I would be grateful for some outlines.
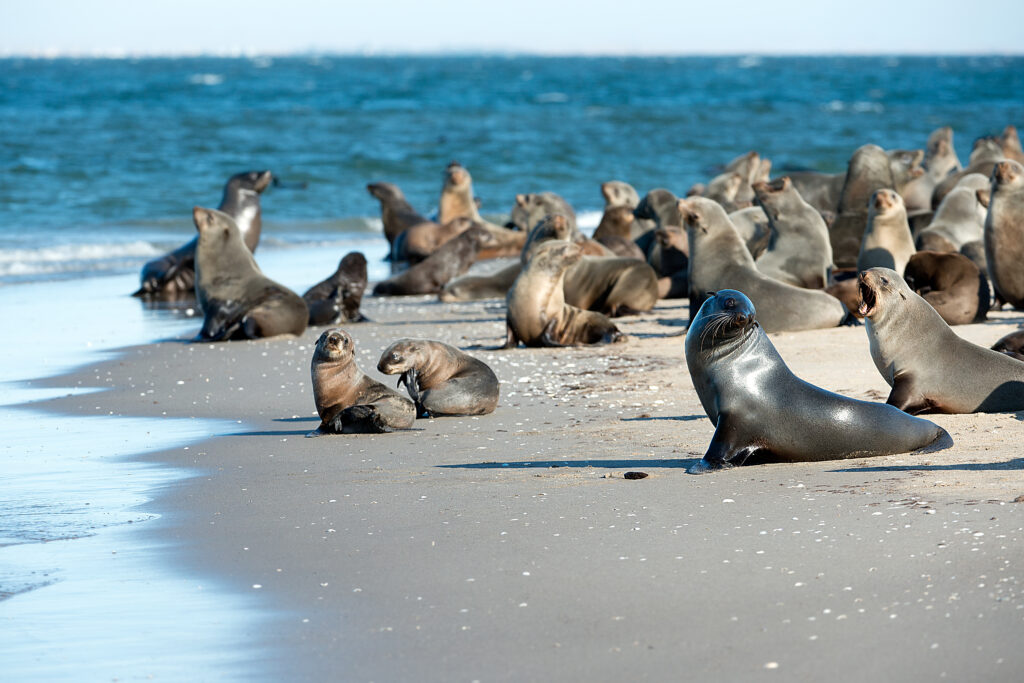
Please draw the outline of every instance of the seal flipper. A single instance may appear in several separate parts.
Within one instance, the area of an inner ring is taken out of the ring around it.
[[[355,405],[343,410],[330,420],[326,425],[330,433],[348,434],[359,433],[385,433],[394,431],[393,427],[387,423],[376,407],[369,405]]]
[[[556,318],[549,321],[545,326],[540,338],[541,345],[545,347],[564,347],[567,346],[555,338],[554,334],[558,321]]]
[[[702,460],[689,468],[687,473],[694,474],[701,474],[711,471],[730,468],[741,465],[754,453],[759,450],[756,446],[742,446],[732,443],[735,433],[735,428],[731,425],[727,415],[720,413],[715,433]]]
[[[919,394],[914,390],[911,382],[906,380],[896,381],[888,397],[886,403],[895,407],[911,415],[916,415],[934,410],[934,405],[927,399]]]
[[[405,384],[408,393],[416,408],[417,418],[421,418],[432,417],[423,405],[418,382],[418,374],[414,367],[410,369],[401,374],[398,381],[398,386]]]
[[[211,303],[212,310],[205,316],[204,323],[196,341],[223,341],[229,339],[237,332],[244,322],[244,309],[236,302],[226,301]]]
[[[496,348],[497,350],[508,349],[512,349],[517,347],[519,341],[511,326],[507,324],[506,327],[506,340],[504,345]]]

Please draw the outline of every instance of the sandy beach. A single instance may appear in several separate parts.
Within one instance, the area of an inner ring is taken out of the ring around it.
[[[143,462],[185,469],[194,475],[163,485],[140,510],[160,516],[133,529],[160,548],[177,573],[209,584],[249,606],[253,618],[241,623],[233,664],[209,671],[209,680],[761,680],[779,676],[790,679],[1018,681],[1024,668],[1024,575],[1024,458],[1021,414],[934,416],[955,442],[942,452],[808,464],[747,467],[697,477],[684,470],[703,454],[713,432],[693,389],[682,353],[687,301],[661,301],[653,314],[621,319],[630,341],[608,347],[496,350],[504,334],[504,303],[442,304],[428,297],[365,300],[363,310],[374,322],[349,326],[363,371],[393,385],[374,369],[381,350],[400,337],[426,337],[457,345],[489,363],[502,381],[500,407],[487,417],[418,420],[412,432],[304,439],[317,424],[308,367],[318,328],[300,338],[192,345],[184,338],[123,349],[114,357],[61,376],[30,382],[30,389],[75,389],[65,397],[34,404],[58,415],[166,418],[169,442],[182,419],[231,420],[238,432],[143,456]],[[850,397],[884,401],[889,389],[871,363],[864,328],[773,334],[773,342],[798,377]],[[986,346],[1024,321],[1020,312],[1004,311],[982,324],[955,328],[963,337]],[[143,664],[110,668],[111,677],[139,679],[151,672]],[[173,622],[167,628],[201,631],[207,623]],[[43,679],[52,661],[35,662]],[[646,479],[625,479],[628,471],[645,472]]]

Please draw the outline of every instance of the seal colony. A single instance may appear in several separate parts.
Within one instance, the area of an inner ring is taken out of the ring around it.
[[[803,462],[890,454],[950,446],[944,429],[910,414],[1024,411],[1024,333],[1008,334],[990,349],[964,341],[949,326],[976,323],[1006,304],[1024,311],[1024,170],[1015,127],[997,136],[980,137],[965,168],[956,156],[949,127],[932,132],[923,150],[891,149],[868,143],[853,151],[845,173],[829,175],[804,172],[770,178],[771,161],[753,150],[732,158],[705,182],[694,184],[682,199],[670,189],[655,188],[643,193],[621,179],[598,183],[605,210],[592,237],[581,231],[573,205],[549,188],[526,188],[512,198],[509,214],[485,220],[469,170],[454,160],[444,168],[436,214],[418,211],[394,183],[374,181],[366,189],[377,201],[394,275],[372,286],[372,297],[434,294],[442,303],[494,298],[503,309],[506,333],[502,349],[617,344],[629,349],[628,327],[663,298],[687,298],[690,310],[684,353],[691,381],[716,432],[695,473],[760,462]],[[229,179],[219,210],[195,208],[196,239],[144,267],[139,295],[147,299],[195,296],[204,318],[197,340],[218,341],[302,334],[307,327],[366,322],[360,308],[367,285],[367,259],[358,251],[344,255],[335,271],[300,296],[262,274],[253,256],[261,231],[259,195],[270,183],[270,171],[241,173]],[[322,423],[312,435],[386,432],[411,428],[416,418],[489,415],[498,408],[500,384],[491,367],[459,348],[433,339],[399,339],[383,348],[375,370],[397,376],[409,398],[363,373],[356,364],[353,338],[344,329],[332,328],[321,333],[311,360],[314,402]],[[864,320],[864,348],[891,389],[886,404],[849,398],[801,380],[784,363],[767,334],[827,329]]]

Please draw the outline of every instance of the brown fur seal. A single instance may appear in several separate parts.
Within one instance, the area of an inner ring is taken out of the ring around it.
[[[373,290],[374,295],[412,295],[438,293],[452,279],[464,273],[477,261],[480,251],[491,244],[491,233],[486,228],[474,225],[453,239],[448,241],[427,258],[402,272],[378,283]]]
[[[631,208],[635,208],[639,203],[640,199],[639,195],[633,186],[623,181],[612,180],[602,183],[601,188],[601,193],[605,201],[605,208],[618,207],[623,206]]]
[[[784,176],[770,183],[758,182],[753,187],[756,202],[767,216],[771,229],[771,236],[767,248],[756,260],[756,267],[763,273],[778,280],[797,286],[812,289],[821,289],[826,286],[832,265],[832,252],[827,227],[819,212],[801,198],[788,177]]]
[[[797,171],[788,173],[794,188],[808,204],[820,212],[836,212],[846,176],[846,172],[832,174],[809,171]]]
[[[883,268],[872,268],[860,274],[861,313],[865,318],[872,359],[884,379],[893,388],[886,402],[912,414],[927,412],[962,413],[1015,411],[1024,409],[1024,364],[995,351],[978,346],[959,337],[943,320],[935,309],[915,293],[895,271]]]
[[[744,174],[734,171],[726,171],[710,180],[703,189],[699,191],[692,187],[686,196],[702,196],[717,202],[729,213],[745,206],[742,202],[737,199],[745,182]]]
[[[569,222],[572,234],[575,236],[578,232],[575,213],[570,204],[560,196],[552,192],[516,195],[515,204],[510,213],[510,226],[528,233],[546,216],[552,214],[560,214],[566,217]]]
[[[600,313],[583,310],[565,303],[563,279],[567,270],[582,259],[582,250],[575,243],[554,240],[537,247],[507,294],[507,336],[504,348],[514,348],[520,341],[529,346],[562,346],[623,341],[625,337],[608,317]]]
[[[916,242],[918,249],[946,252],[958,252],[966,243],[983,240],[984,222],[987,214],[989,179],[981,174],[969,174],[964,176],[942,201],[928,226],[917,234]],[[978,190],[985,190],[984,195],[979,197]]]
[[[417,224],[409,228],[396,239],[394,254],[396,260],[409,262],[413,264],[418,263],[426,258],[447,242],[461,234],[475,224],[471,219],[464,217],[458,217],[442,225],[431,222]]]
[[[662,299],[686,298],[689,294],[689,281],[688,277],[689,259],[689,245],[686,231],[680,227],[672,226],[666,226],[655,230],[655,236],[659,244],[657,262],[648,261],[658,275],[658,296]]]
[[[736,288],[745,293],[759,309],[760,324],[768,332],[801,330],[834,327],[840,325],[847,318],[847,311],[839,300],[823,292],[799,288],[773,279],[758,271],[754,261],[720,205],[708,199],[696,197],[679,201],[679,209],[684,215],[690,247],[689,281],[691,318],[695,317],[708,292],[728,288]]]
[[[380,182],[367,185],[367,191],[381,203],[381,215],[384,234],[390,244],[394,244],[395,240],[408,229],[420,225],[437,225],[416,211],[409,203],[402,192],[395,184]]]
[[[194,297],[195,281],[195,253],[198,236],[180,247],[160,258],[147,262],[141,271],[141,287],[132,295],[149,299],[173,300]],[[261,214],[259,196],[274,179],[270,171],[251,171],[233,175],[226,183],[218,209],[232,217],[237,225],[246,246],[252,253],[256,250],[261,234]]]
[[[868,144],[857,149],[851,157],[837,209],[837,215],[830,229],[830,239],[832,244],[834,264],[838,267],[847,267],[856,265],[862,239],[867,225],[869,201],[877,190],[894,188],[889,156],[877,145]]]
[[[925,447],[944,437],[940,447],[952,443],[945,431],[929,421],[909,416],[889,406],[853,399],[821,389],[793,375],[757,321],[752,301],[737,290],[720,290],[705,301],[688,328],[685,341],[685,355],[692,382],[706,413],[716,429],[705,456],[688,471],[695,474],[755,462],[807,462],[903,453]]]
[[[645,258],[644,253],[634,242],[634,235],[637,222],[633,214],[634,208],[627,206],[612,206],[605,208],[602,218],[593,235],[593,239],[610,249],[620,256],[628,257]],[[632,246],[623,246],[624,243]]]
[[[381,433],[412,428],[416,417],[416,408],[409,399],[364,374],[355,363],[354,341],[347,332],[339,328],[332,328],[323,332],[317,341],[311,364],[312,385],[316,407],[321,420],[321,425],[307,436],[348,433]]]
[[[761,180],[760,174],[770,171],[770,162],[766,159],[762,159],[756,151],[750,151],[731,160],[725,167],[726,172],[734,172],[740,175],[741,181],[737,189],[733,194],[732,200],[738,208],[750,205],[754,197],[752,185]]]
[[[1019,330],[1008,334],[998,340],[991,348],[996,351],[1007,355],[1018,360],[1024,361],[1024,330]]]
[[[566,272],[564,283],[564,295],[566,303],[582,309],[601,312],[613,317],[650,311],[659,298],[658,279],[653,268],[646,263],[634,259],[585,257]]]
[[[230,339],[251,339],[288,334],[301,335],[310,317],[305,301],[289,289],[264,276],[244,242],[236,224],[230,216],[219,211],[195,207],[192,215],[199,234],[196,251],[196,296],[205,318],[197,341],[222,341]]]
[[[914,291],[932,305],[948,325],[968,324],[984,320],[990,307],[991,296],[987,278],[978,266],[967,257],[959,253],[945,253],[922,251],[911,256],[903,274],[905,280]]]
[[[996,294],[1004,301],[1019,309],[1024,309],[1024,166],[1014,161],[1004,160],[994,166],[991,178],[991,188],[988,213],[985,221],[984,234],[985,253],[989,276]]]
[[[465,217],[477,221],[482,221],[475,201],[472,184],[472,178],[468,171],[456,161],[452,161],[446,168],[445,175],[439,207],[438,222],[444,224],[458,217]]]
[[[323,325],[347,322],[361,322],[366,320],[359,309],[367,284],[367,263],[364,255],[360,252],[351,252],[342,258],[336,270],[331,276],[307,290],[303,296],[309,310],[309,325]]]
[[[907,220],[906,210],[901,197],[895,190],[882,189],[875,192],[871,199],[866,226],[857,263],[858,272],[874,267],[891,268],[902,275],[907,262],[916,250]]]
[[[383,352],[377,366],[379,371],[389,375],[400,374],[399,385],[404,383],[417,410],[417,417],[476,415],[491,414],[495,409],[499,396],[499,380],[488,365],[452,346],[438,341],[418,339],[404,339],[394,343]]]
[[[951,173],[961,170],[961,165],[952,142],[954,130],[947,126],[933,131],[929,136],[921,165],[924,171],[920,176],[911,180],[900,190],[909,214],[930,210],[932,207],[931,200],[935,187]]]

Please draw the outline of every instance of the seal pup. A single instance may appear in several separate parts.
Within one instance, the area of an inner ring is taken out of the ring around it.
[[[504,348],[515,348],[520,341],[529,346],[562,346],[618,342],[626,339],[611,320],[601,313],[580,309],[565,303],[564,282],[566,271],[582,259],[582,250],[577,244],[560,240],[554,240],[537,247],[507,293],[507,333]]]
[[[989,206],[984,228],[985,253],[989,276],[996,294],[1004,301],[1019,309],[1024,309],[1024,166],[1012,160],[1004,160],[994,165],[992,173]]]
[[[770,239],[765,251],[755,261],[756,267],[763,273],[778,280],[800,287],[812,289],[822,289],[827,285],[832,263],[832,252],[827,227],[819,212],[801,198],[788,177],[784,176],[769,183],[759,182],[754,184],[755,201],[767,217],[771,230]]]
[[[790,331],[836,327],[847,319],[847,311],[842,302],[822,291],[804,289],[775,280],[757,270],[754,260],[745,246],[720,205],[708,199],[697,197],[679,201],[679,209],[684,215],[690,249],[689,280],[691,318],[695,317],[708,292],[726,288],[739,288],[760,308],[759,323],[767,332]]]
[[[859,284],[861,298],[860,313],[864,316],[872,359],[883,378],[892,388],[886,403],[912,414],[931,412],[953,413],[1008,412],[1024,409],[1024,364],[995,351],[968,342],[954,333],[935,309],[913,291],[895,271],[884,268],[873,268],[860,273]]]
[[[857,270],[861,271],[874,267],[886,267],[894,270],[902,275],[907,262],[916,250],[907,219],[906,211],[902,198],[895,190],[882,189],[875,192],[870,202],[867,222],[857,262]]]
[[[990,180],[981,174],[969,174],[964,176],[942,201],[928,226],[918,233],[916,243],[918,249],[945,252],[958,252],[967,243],[983,239],[984,225],[988,207]],[[983,194],[979,195],[979,190],[984,190]]]
[[[749,298],[737,290],[719,290],[704,301],[689,327],[685,339],[685,358],[695,390],[709,419],[717,427],[703,459],[688,470],[694,475],[753,462],[809,462],[904,453],[933,444],[941,437],[950,442],[947,432],[927,420],[912,417],[888,405],[853,399],[821,389],[793,375],[757,321],[755,308]]]
[[[404,339],[391,344],[381,355],[377,367],[380,372],[390,375],[400,374],[399,385],[404,384],[417,410],[417,417],[476,415],[491,414],[495,409],[499,396],[499,382],[494,372],[488,365],[452,346],[438,341],[418,339]]]
[[[146,262],[141,272],[141,286],[132,296],[154,299],[171,300],[193,297],[195,285],[195,254],[198,237],[194,238],[161,258]],[[273,176],[269,170],[244,172],[231,176],[225,185],[218,210],[230,215],[234,220],[248,249],[254,253],[261,235],[261,214],[259,196],[272,182]]]
[[[361,301],[367,285],[367,262],[362,252],[351,252],[342,258],[336,270],[331,276],[310,288],[302,295],[309,310],[309,325],[323,325],[347,322],[362,322],[367,320],[360,310]]]
[[[416,409],[412,401],[381,383],[365,375],[355,362],[354,341],[344,329],[330,328],[321,334],[316,344],[311,363],[311,377],[316,408],[321,420],[319,427],[306,436],[313,437],[327,434],[382,433],[411,428],[416,420]]]
[[[911,256],[903,274],[905,281],[915,292],[933,306],[948,325],[967,324],[984,321],[990,307],[991,293],[987,278],[982,270],[966,256],[959,253],[944,253],[929,251],[920,251]]]
[[[374,296],[387,295],[413,295],[438,293],[452,279],[465,273],[477,260],[482,249],[492,243],[491,232],[482,226],[474,225],[453,239],[449,240],[424,260],[402,272],[376,284],[373,290]]]
[[[295,293],[263,275],[245,244],[238,228],[231,216],[216,210],[195,207],[193,211],[194,222],[199,234],[196,250],[196,296],[205,319],[197,341],[222,341],[230,339],[252,339],[287,334],[300,335],[306,327],[310,315],[305,301]]]
[[[1024,361],[1024,330],[1019,330],[1008,334],[999,339],[991,348],[996,351],[1007,355],[1020,361]]]
[[[856,265],[857,260],[868,219],[869,202],[876,191],[883,189],[893,189],[894,185],[889,157],[882,148],[869,143],[857,149],[850,159],[834,222],[830,227],[830,238],[836,267],[848,267]]]
[[[383,182],[367,184],[367,190],[370,195],[379,200],[381,207],[381,216],[384,234],[389,243],[393,245],[398,236],[411,227],[423,224],[436,225],[433,221],[423,216],[412,207],[406,199],[402,191],[394,184]]]

